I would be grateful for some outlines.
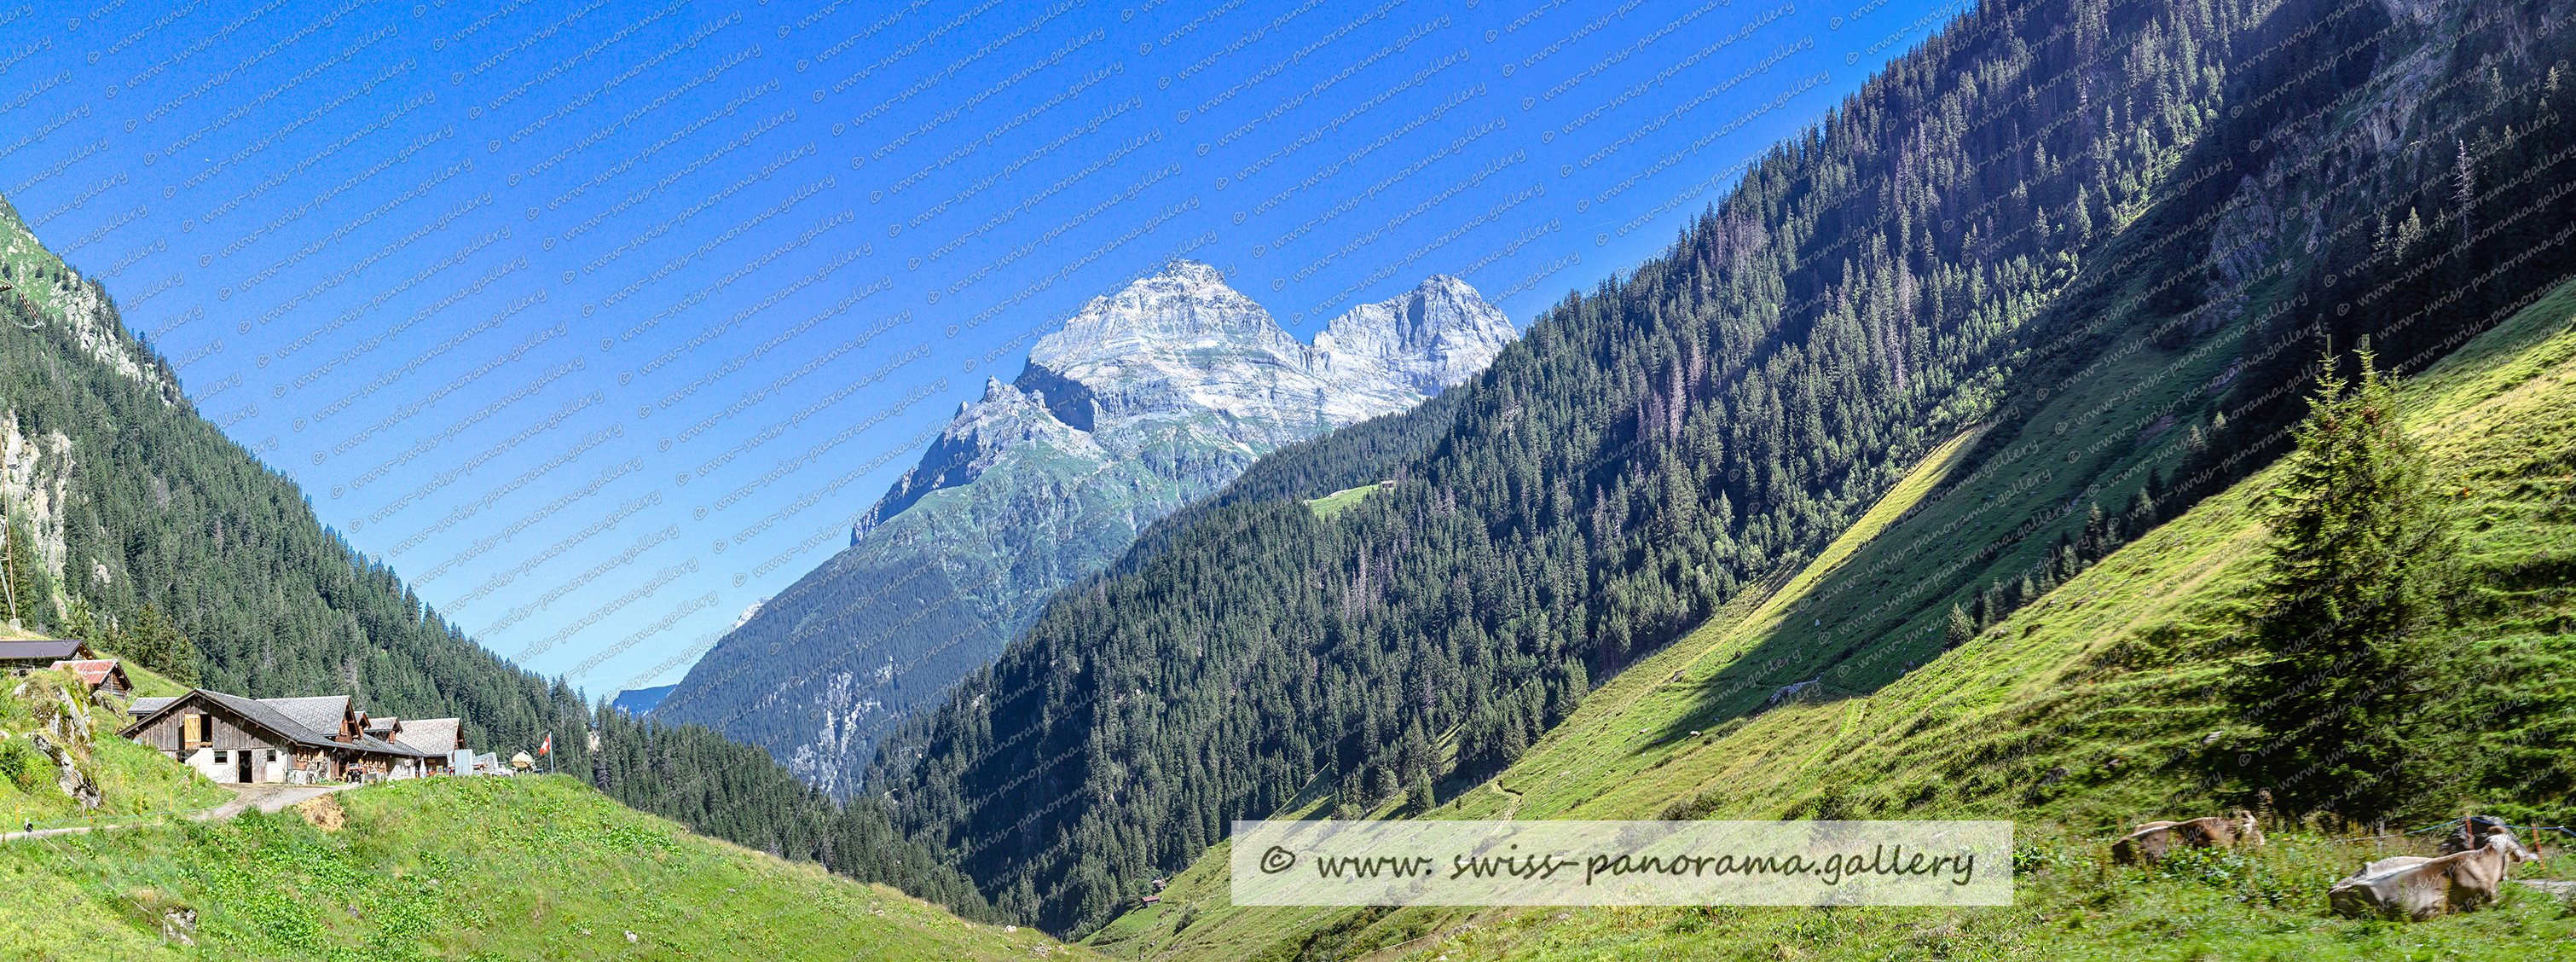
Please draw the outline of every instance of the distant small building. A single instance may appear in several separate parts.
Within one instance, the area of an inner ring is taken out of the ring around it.
[[[118,659],[87,659],[74,661],[58,661],[51,664],[50,668],[70,671],[81,678],[85,688],[93,692],[122,696],[131,692],[133,687]]]
[[[46,668],[59,661],[97,660],[98,655],[85,641],[74,639],[0,640],[0,670]]]

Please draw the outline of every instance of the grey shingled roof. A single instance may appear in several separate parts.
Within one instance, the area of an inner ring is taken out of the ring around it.
[[[140,697],[133,700],[128,711],[129,715],[139,718],[153,714],[178,699],[170,697]]]
[[[387,743],[371,737],[361,736],[356,742],[346,743],[334,740],[340,716],[336,710],[324,713],[333,703],[345,707],[348,695],[258,700],[204,689],[195,689],[189,694],[227,708],[251,722],[295,744],[415,757],[426,757],[422,751]],[[124,730],[129,736],[188,697],[163,699]],[[327,729],[318,730],[297,719],[294,714],[327,719]]]
[[[35,640],[12,640],[0,641],[0,660],[31,659],[63,660],[77,658],[77,651],[87,643],[77,639],[39,639]]]
[[[415,719],[404,722],[402,732],[395,738],[396,743],[443,756],[457,748],[461,740],[461,721],[457,718]]]
[[[281,712],[270,701],[256,700],[198,688],[192,694],[205,696],[208,700],[232,710],[252,722],[296,743],[317,746],[341,745],[324,732],[318,731]],[[297,699],[281,699],[277,701],[294,701]],[[344,700],[346,696],[336,696]]]
[[[337,735],[349,708],[350,698],[346,695],[261,699],[259,703],[270,707],[275,711],[327,739]]]
[[[362,750],[387,754],[392,754],[413,757],[439,757],[415,748],[386,742],[371,735],[362,735],[352,744]]]

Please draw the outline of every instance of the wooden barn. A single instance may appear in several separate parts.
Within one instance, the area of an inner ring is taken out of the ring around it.
[[[418,777],[442,769],[445,758],[368,735],[366,717],[351,706],[348,696],[253,699],[198,688],[179,698],[139,698],[129,711],[138,718],[123,730],[122,736],[154,748],[222,783],[297,783]]]
[[[48,666],[53,669],[70,671],[80,678],[87,689],[94,692],[119,696],[129,695],[133,687],[118,659],[87,659],[55,662]]]

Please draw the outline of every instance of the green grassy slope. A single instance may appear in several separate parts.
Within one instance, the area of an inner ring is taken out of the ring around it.
[[[194,811],[231,802],[235,795],[149,749],[116,737],[122,703],[81,698],[69,673],[38,671],[0,680],[0,826],[155,823],[101,832],[0,842],[0,959],[533,959],[540,958],[989,959],[1064,956],[1064,947],[1034,930],[972,924],[918,898],[694,834],[675,822],[633,811],[568,777],[408,781],[339,793],[346,823],[326,832],[292,811],[208,823],[111,817]],[[86,811],[58,785],[56,763],[31,748],[36,733],[65,749],[104,803]],[[163,914],[194,910],[193,947],[164,944]],[[144,693],[186,690],[146,672],[133,678]]]
[[[1744,719],[1781,684],[1811,679],[1831,623],[1869,610],[1871,593],[1915,583],[1957,556],[1918,533],[1970,530],[1989,501],[2067,497],[2015,478],[1949,479],[1966,436],[1940,450],[1804,571],[1767,593],[1750,592],[1698,631],[1613,678],[1504,774],[1476,786],[1445,786],[1436,818],[2011,818],[2020,823],[2025,873],[2014,909],[1877,909],[1381,910],[1233,908],[1226,902],[1224,845],[1175,878],[1162,906],[1124,915],[1091,942],[1116,954],[1153,959],[1426,958],[2576,958],[2576,915],[2525,889],[2497,911],[2406,928],[2326,918],[2324,887],[2368,859],[2406,849],[2407,840],[2353,844],[2339,825],[2282,826],[2262,853],[2180,862],[2158,874],[2108,866],[2107,840],[2137,818],[2207,814],[2251,789],[2210,775],[2261,734],[2236,721],[2213,687],[2241,652],[2228,628],[2265,537],[2249,507],[2274,474],[2265,470],[2140,538],[1962,646],[1942,653],[1940,638],[1879,650],[1893,682],[1843,689],[1830,674],[1778,708]],[[2478,595],[2443,641],[2489,669],[2468,698],[2532,709],[2457,748],[2512,760],[2507,766],[2433,766],[2453,778],[2424,785],[2429,807],[2568,822],[2567,720],[2576,717],[2576,595],[2576,286],[2556,291],[2405,385],[2409,423],[2456,494],[2455,518]],[[2080,435],[2028,452],[2032,464],[2067,463],[2090,442]],[[2568,872],[2558,861],[2518,877]]]
[[[1337,491],[1323,497],[1305,501],[1319,518],[1329,519],[1356,506],[1370,493],[1378,489],[1378,484],[1369,484]]]
[[[0,845],[0,957],[41,959],[490,959],[685,958],[949,960],[1087,956],[1031,930],[972,924],[885,886],[865,885],[687,832],[675,823],[621,807],[567,777],[514,779],[435,779],[394,783],[341,793],[346,824],[327,832],[293,812]],[[193,949],[163,944],[161,919],[180,909],[196,912]]]
[[[150,749],[115,737],[115,732],[128,721],[120,709],[102,706],[78,694],[78,680],[67,672],[35,671],[22,676],[0,675],[0,738],[0,824],[13,832],[30,820],[44,827],[79,824],[86,817],[190,810],[220,804],[232,795]],[[40,734],[69,753],[81,775],[98,788],[104,804],[96,810],[85,810],[58,786],[59,768],[52,758],[34,749],[32,735]],[[185,689],[147,672],[134,678],[138,689],[150,693]],[[74,707],[81,711],[78,726],[70,713]]]

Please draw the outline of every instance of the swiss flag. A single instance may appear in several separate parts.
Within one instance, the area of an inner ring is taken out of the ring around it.
[[[548,734],[541,745],[539,754],[544,755],[549,753],[551,748],[551,734]]]

